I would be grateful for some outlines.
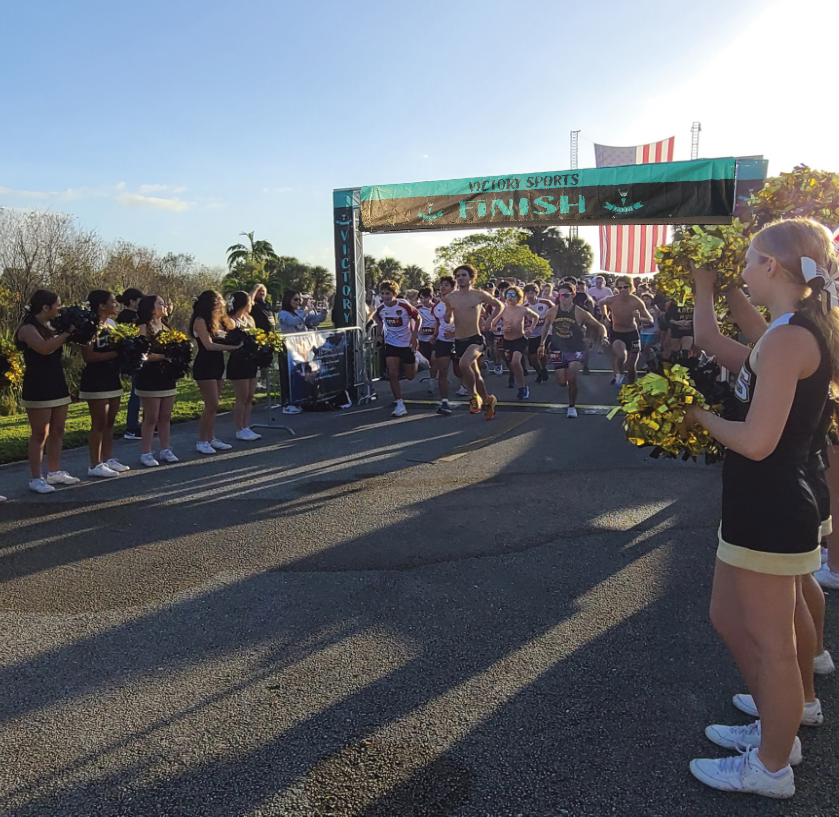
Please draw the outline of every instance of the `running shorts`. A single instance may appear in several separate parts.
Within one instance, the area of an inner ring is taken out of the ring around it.
[[[575,362],[583,363],[585,352],[565,352],[550,350],[548,354],[550,362],[556,370],[568,369],[570,363]]]
[[[435,353],[436,349],[435,345],[428,341],[419,341],[418,349],[421,354],[430,362],[434,353]]]
[[[528,340],[528,354],[533,355],[538,354],[541,341],[540,335],[535,337],[530,337]]]
[[[434,351],[437,358],[448,357],[452,355],[454,345],[454,341],[446,341],[438,339],[434,345]]]
[[[480,333],[467,338],[455,339],[454,344],[454,357],[457,359],[461,358],[471,346],[475,346],[479,347],[479,351],[483,353],[484,347],[484,338]]]
[[[385,358],[390,358],[395,357],[400,359],[405,365],[412,366],[416,364],[416,358],[414,353],[410,347],[395,346],[390,344],[385,344]]]
[[[503,348],[506,361],[511,361],[514,353],[519,352],[522,356],[526,355],[529,347],[527,338],[522,336],[522,337],[511,340],[505,339]]]
[[[625,345],[628,351],[632,353],[636,353],[640,351],[640,337],[638,331],[634,330],[629,332],[618,332],[610,329],[609,334],[609,340],[611,344],[617,341],[622,341]]]

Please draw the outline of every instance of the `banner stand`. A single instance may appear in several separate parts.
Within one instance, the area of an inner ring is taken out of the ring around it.
[[[250,428],[255,429],[284,430],[288,432],[291,437],[296,436],[296,432],[290,427],[286,425],[274,423],[273,411],[281,409],[279,385],[281,380],[279,369],[276,372],[276,387],[274,384],[274,370],[273,364],[266,371],[266,423],[252,423]]]

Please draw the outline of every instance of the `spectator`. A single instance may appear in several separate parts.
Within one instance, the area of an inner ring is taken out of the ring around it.
[[[279,315],[280,330],[284,334],[306,331],[315,327],[325,319],[325,314],[314,312],[308,312],[303,306],[303,298],[299,292],[291,291],[286,291],[283,296],[281,308]]]
[[[256,328],[268,332],[274,332],[276,325],[276,319],[270,305],[266,302],[267,290],[263,284],[258,284],[251,292],[252,305],[250,314],[254,321]]]

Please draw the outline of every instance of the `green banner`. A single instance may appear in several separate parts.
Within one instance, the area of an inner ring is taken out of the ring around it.
[[[734,158],[626,166],[362,187],[360,194],[361,229],[368,232],[403,231],[539,224],[598,225],[618,222],[640,224],[673,223],[723,223],[730,220],[733,209],[736,162]]]

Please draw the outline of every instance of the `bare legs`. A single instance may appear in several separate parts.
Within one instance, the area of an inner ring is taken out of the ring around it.
[[[732,567],[717,559],[711,605],[711,622],[730,650],[761,714],[761,742],[759,757],[768,770],[774,772],[788,765],[789,754],[802,717],[804,698],[800,668],[797,660],[794,624],[796,601],[796,577],[767,575]]]
[[[199,421],[199,441],[210,442],[214,439],[214,428],[224,384],[224,380],[200,380],[196,382],[201,393],[204,405]]]
[[[473,345],[468,348],[459,361],[460,369],[465,386],[473,397],[477,394],[483,402],[489,401],[489,395],[482,377],[480,370],[479,362],[481,353],[480,346]]]
[[[28,446],[28,458],[31,476],[35,478],[41,477],[42,462],[45,448],[48,462],[48,470],[52,472],[60,470],[63,437],[68,409],[67,405],[52,408],[26,409],[31,430]]]
[[[517,351],[512,353],[510,360],[508,361],[510,369],[515,379],[516,383],[519,388],[524,388],[525,384],[522,363],[522,353]]]
[[[568,401],[569,407],[575,407],[578,394],[578,376],[582,363],[571,361],[566,369],[556,369],[556,376],[557,382],[560,387],[568,386]]]
[[[148,397],[141,397],[143,412],[142,437],[142,454],[151,453],[155,426],[158,431],[161,449],[165,450],[170,448],[170,430],[171,416],[176,396],[162,398]],[[214,383],[217,381],[208,381]]]
[[[232,380],[235,399],[233,411],[233,417],[237,432],[241,431],[245,428],[249,428],[251,415],[256,387],[256,378],[244,380]]]
[[[109,399],[89,400],[88,405],[91,418],[91,430],[88,438],[90,463],[93,468],[101,462],[105,462],[111,458],[113,445],[113,429],[121,402],[121,396]]]

